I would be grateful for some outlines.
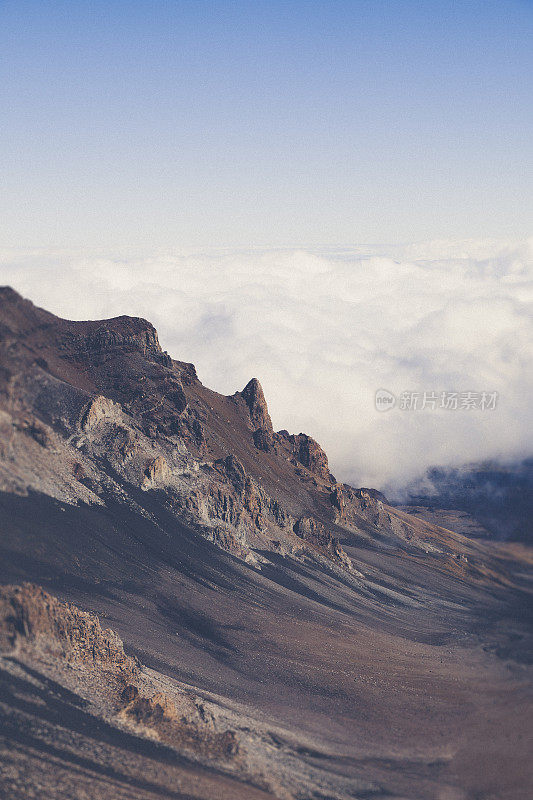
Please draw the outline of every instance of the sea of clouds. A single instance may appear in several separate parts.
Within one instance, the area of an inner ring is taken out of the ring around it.
[[[325,447],[338,480],[397,491],[433,465],[449,466],[492,458],[511,460],[533,455],[533,242],[436,242],[398,247],[364,247],[310,251],[299,249],[154,254],[139,256],[32,251],[0,253],[0,280],[47,309],[70,319],[101,318],[126,314],[145,317],[155,324],[163,347],[176,359],[194,362],[202,382],[226,395],[242,388],[252,375],[261,379],[275,427],[310,433]],[[498,392],[497,409],[449,409],[375,410],[375,392],[384,388],[399,397],[402,392],[426,392]]]

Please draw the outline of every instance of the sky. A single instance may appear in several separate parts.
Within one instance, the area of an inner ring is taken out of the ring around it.
[[[136,254],[159,248],[309,247],[491,237],[522,239],[531,235],[533,204],[533,3],[529,0],[438,0],[286,1],[118,0],[67,2],[0,0],[0,246],[131,250]]]
[[[312,435],[326,448],[335,475],[352,483],[398,490],[432,467],[494,458],[510,461],[533,454],[533,2],[529,0],[363,0],[296,1],[92,0],[67,2],[0,0],[0,279],[50,311],[72,319],[135,315],[152,320],[172,357],[194,362],[205,385],[230,394],[256,375],[263,384],[275,426]],[[402,409],[402,396],[425,393],[498,393],[496,409]],[[396,405],[385,413],[374,405],[377,390],[392,392]]]

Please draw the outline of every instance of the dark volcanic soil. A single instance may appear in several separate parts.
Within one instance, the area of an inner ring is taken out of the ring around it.
[[[270,431],[264,409],[248,406],[249,392],[226,399],[203,388],[186,364],[165,361],[145,323],[120,323],[120,339],[102,332],[87,344],[87,330],[115,330],[112,323],[64,323],[10,296],[4,300],[2,432],[0,516],[0,583],[35,582],[57,597],[98,614],[102,625],[119,633],[127,653],[139,658],[139,679],[171,698],[202,698],[216,733],[231,732],[237,749],[224,757],[190,738],[203,720],[169,738],[164,727],[124,718],[116,674],[92,665],[72,663],[20,631],[22,645],[0,657],[0,786],[9,798],[301,798],[389,798],[414,800],[528,800],[533,795],[531,582],[533,554],[528,548],[469,539],[396,510],[367,494],[335,483],[313,441]],[[143,375],[151,385],[133,401],[134,375]],[[91,406],[99,394],[122,406]],[[124,372],[118,389],[118,363]]]

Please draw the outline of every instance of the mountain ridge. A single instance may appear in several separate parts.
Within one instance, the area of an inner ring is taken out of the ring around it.
[[[161,349],[155,328],[140,318],[74,322],[55,317],[6,288],[0,291],[0,533],[0,631],[17,629],[17,651],[8,643],[0,646],[0,728],[0,753],[11,770],[0,784],[13,798],[26,797],[28,786],[44,780],[48,798],[108,796],[101,783],[104,766],[116,797],[278,798],[282,800],[348,800],[355,797],[525,800],[533,783],[527,755],[527,709],[532,707],[531,551],[524,547],[471,539],[392,507],[378,491],[339,483],[330,472],[326,454],[310,436],[273,430],[261,385],[256,378],[228,397],[203,387],[192,365],[173,359]],[[124,643],[124,651],[140,671],[130,687],[107,682],[101,668],[73,666],[58,652],[55,623],[34,641],[28,619],[41,619],[43,607],[52,609],[68,641],[78,641],[85,613],[96,614]],[[38,757],[54,748],[55,769],[41,770]],[[23,612],[9,610],[15,597],[23,598]],[[83,757],[84,776],[73,765]],[[62,602],[84,610],[65,611]],[[24,756],[14,757],[13,741]]]

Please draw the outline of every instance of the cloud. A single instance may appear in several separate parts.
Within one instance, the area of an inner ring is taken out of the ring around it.
[[[175,358],[194,362],[204,383],[226,394],[243,387],[253,374],[261,379],[276,427],[311,433],[326,448],[336,477],[361,485],[401,487],[431,466],[456,464],[488,458],[514,459],[533,453],[531,404],[533,399],[533,241],[517,243],[492,241],[436,242],[394,248],[380,247],[314,251],[292,250],[190,254],[163,253],[130,258],[33,251],[0,253],[1,280],[55,313],[75,319],[131,314],[148,318],[157,326],[162,344]],[[398,397],[403,392],[499,392],[497,410],[392,410],[380,414],[373,403],[376,389],[386,388]]]

